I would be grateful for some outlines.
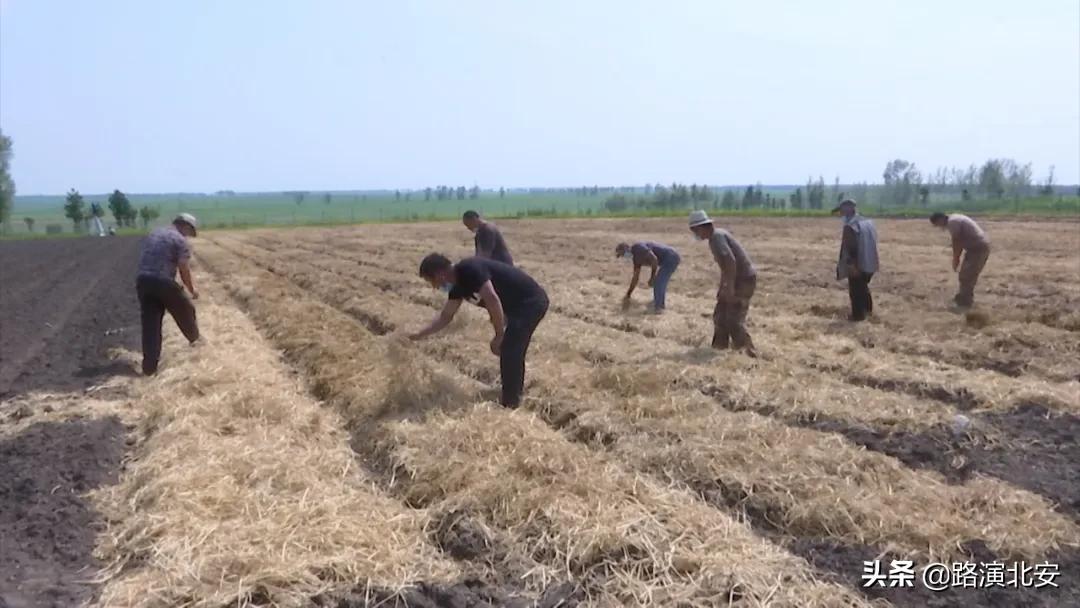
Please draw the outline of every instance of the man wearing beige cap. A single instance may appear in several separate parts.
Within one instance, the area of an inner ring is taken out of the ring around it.
[[[742,246],[728,231],[715,227],[705,211],[697,210],[690,213],[689,228],[698,240],[707,240],[713,255],[721,270],[721,279],[713,315],[714,329],[712,348],[725,349],[731,346],[737,349],[745,348],[748,355],[755,356],[753,343],[745,325],[750,301],[756,289],[756,270],[750,258]]]
[[[197,219],[190,214],[182,213],[175,218],[170,226],[154,229],[144,240],[137,269],[136,287],[141,313],[143,360],[142,367],[144,375],[153,375],[157,370],[161,351],[162,333],[162,322],[165,310],[169,312],[185,337],[193,344],[200,338],[194,306],[191,300],[199,297],[193,284],[189,264],[192,251],[186,238],[197,236]],[[175,280],[177,269],[185,287],[191,295],[190,300]]]

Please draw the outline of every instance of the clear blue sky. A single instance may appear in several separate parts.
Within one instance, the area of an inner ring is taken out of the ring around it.
[[[636,2],[629,0],[468,1],[100,1],[0,0],[0,126],[15,142],[13,173],[20,193],[100,192],[120,188],[130,192],[297,189],[420,188],[429,185],[620,185],[672,180],[720,184],[804,182],[808,175],[877,181],[889,158],[906,158],[926,170],[1002,156],[1033,163],[1037,181],[1055,164],[1059,183],[1080,182],[1080,3],[1075,0],[884,0]]]

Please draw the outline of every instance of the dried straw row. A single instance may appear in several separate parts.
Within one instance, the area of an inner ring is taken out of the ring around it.
[[[841,411],[871,411],[882,421],[889,402],[923,405],[920,414],[949,408],[834,381],[809,371],[783,373],[781,365],[766,363],[747,369],[744,361],[728,359],[688,371],[674,361],[610,365],[598,370],[579,358],[568,360],[564,342],[596,344],[595,332],[560,326],[560,317],[547,319],[530,360],[530,372],[535,378],[533,393],[566,395],[553,401],[563,407],[578,402],[577,415],[604,413],[609,420],[595,431],[606,436],[625,434],[633,438],[624,456],[635,465],[701,488],[715,487],[718,482],[746,494],[745,505],[779,515],[775,525],[787,534],[826,536],[853,543],[883,545],[902,552],[955,557],[962,542],[981,538],[1001,553],[1037,556],[1079,535],[1076,527],[1037,496],[992,479],[977,479],[962,486],[947,485],[938,474],[911,470],[893,458],[858,448],[836,435],[789,427],[758,415],[727,413],[694,391],[681,388],[709,381],[725,390],[730,407],[751,408],[756,404],[800,404],[808,410],[842,418]],[[423,318],[423,307],[394,301],[359,282],[346,279],[349,306],[386,325],[399,327]],[[486,370],[482,323],[461,330],[476,339],[433,341],[425,350],[444,359],[457,357],[463,370],[477,377]],[[326,289],[318,271],[295,261],[280,267],[287,275],[308,277],[318,295],[345,300],[340,289]],[[666,437],[678,437],[677,450],[667,445]],[[590,395],[584,402],[574,398],[573,393]],[[940,424],[945,415],[932,418]]]
[[[172,329],[164,346],[169,360],[158,376],[145,382],[139,400],[143,420],[138,430],[139,443],[119,485],[98,492],[94,499],[110,523],[99,544],[98,554],[108,565],[101,605],[134,607],[250,605],[303,606],[314,593],[366,585],[392,592],[416,580],[446,581],[458,572],[427,540],[428,515],[387,498],[356,465],[339,417],[305,396],[246,317],[219,296],[218,288],[204,278],[198,319],[211,344],[191,350]]]
[[[634,476],[580,445],[574,445],[527,413],[514,413],[482,405],[462,413],[435,412],[422,419],[391,424],[389,433],[373,432],[402,474],[397,477],[398,490],[410,501],[444,513],[467,512],[512,540],[514,549],[546,567],[544,577],[569,575],[585,585],[591,599],[599,605],[662,605],[713,606],[738,598],[747,606],[852,606],[866,603],[840,587],[815,581],[805,563],[755,536],[745,524],[703,504],[684,491],[666,489],[650,479]],[[372,378],[392,378],[401,373],[394,368],[408,364],[415,395],[432,396],[444,390],[413,352],[399,351],[400,360],[384,357],[366,358],[379,350],[364,344],[381,341],[353,322],[349,332],[342,313],[325,310],[318,303],[286,301],[287,291],[271,288],[279,279],[248,270],[260,280],[247,301],[268,326],[278,323],[272,338],[308,369],[343,367],[363,360],[364,375],[319,377],[327,398],[372,425],[370,414],[378,411],[385,421],[389,402],[407,411],[416,402],[408,396],[401,402],[368,389]],[[339,341],[350,343],[356,353],[349,360],[314,345]],[[530,585],[544,584],[533,577]]]

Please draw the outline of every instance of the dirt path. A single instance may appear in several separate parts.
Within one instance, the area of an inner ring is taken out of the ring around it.
[[[77,606],[93,598],[96,589],[92,582],[98,566],[92,556],[100,520],[84,496],[88,490],[116,482],[125,449],[125,427],[117,417],[108,415],[58,415],[69,404],[83,402],[84,389],[118,376],[134,376],[130,362],[110,360],[109,351],[116,347],[138,350],[138,310],[132,285],[138,238],[84,239],[0,242],[0,471],[0,608],[32,608]]]

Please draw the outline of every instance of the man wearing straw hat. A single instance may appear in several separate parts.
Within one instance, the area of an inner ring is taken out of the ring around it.
[[[197,236],[197,219],[189,213],[182,213],[175,218],[170,226],[153,230],[144,240],[138,265],[136,287],[141,313],[143,359],[142,370],[145,375],[153,375],[158,368],[162,342],[162,322],[165,311],[169,312],[185,337],[193,344],[200,338],[194,305],[191,300],[199,297],[193,283],[189,265],[191,250],[186,238]],[[174,279],[178,271],[185,287],[191,295],[190,300]]]
[[[615,250],[616,258],[622,258],[633,262],[633,272],[631,282],[623,301],[625,306],[629,304],[632,295],[639,282],[641,268],[647,265],[650,269],[650,277],[647,285],[653,289],[653,312],[659,314],[664,311],[666,303],[666,290],[671,277],[676,270],[680,262],[680,256],[674,248],[659,243],[646,241],[629,244],[624,242],[617,245]]]
[[[856,202],[852,199],[845,199],[831,211],[834,215],[841,214],[843,221],[843,230],[837,270],[837,280],[847,279],[851,306],[850,321],[857,322],[864,321],[873,311],[873,301],[869,286],[871,280],[878,268],[878,253],[876,229],[873,222],[858,213]]]
[[[721,270],[721,279],[713,315],[714,329],[712,348],[725,349],[731,346],[737,349],[746,349],[747,354],[755,356],[753,341],[746,328],[746,318],[750,302],[756,288],[756,270],[749,256],[739,242],[727,231],[715,226],[704,210],[691,211],[688,227],[698,240],[707,240],[713,256]]]

